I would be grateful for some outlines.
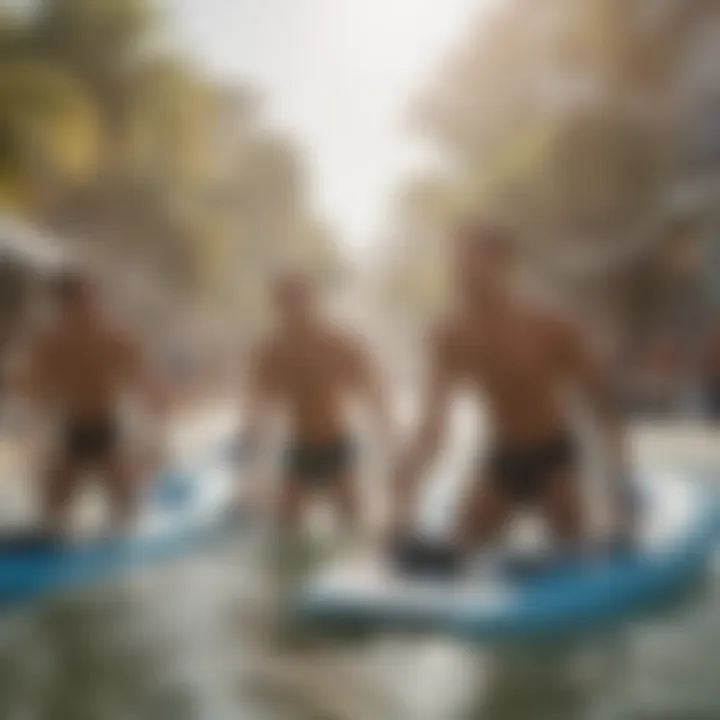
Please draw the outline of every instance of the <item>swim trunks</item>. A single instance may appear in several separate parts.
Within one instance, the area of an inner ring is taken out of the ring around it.
[[[520,446],[500,445],[492,450],[485,466],[485,473],[498,489],[516,501],[522,503],[532,503],[537,501],[544,491],[548,483],[561,474],[574,471],[578,461],[576,444],[573,438],[566,432],[555,436],[546,442],[533,445]]]
[[[115,452],[120,438],[120,434],[117,421],[108,415],[92,419],[70,419],[66,421],[62,436],[62,446],[66,459],[74,464],[85,465],[104,461]]]
[[[346,436],[329,441],[320,443],[292,442],[288,447],[285,454],[285,469],[287,477],[300,483],[315,482],[330,482],[339,479],[351,469],[355,455],[353,442]]]

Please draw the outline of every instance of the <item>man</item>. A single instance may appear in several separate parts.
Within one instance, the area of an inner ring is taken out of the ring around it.
[[[343,330],[322,315],[310,280],[298,274],[286,273],[276,279],[272,293],[277,319],[276,329],[270,338],[255,349],[252,360],[247,411],[249,424],[246,440],[251,448],[256,448],[266,429],[270,412],[280,410],[288,421],[289,440],[286,447],[279,503],[280,520],[285,528],[293,529],[300,521],[309,500],[319,494],[330,500],[345,522],[352,525],[359,521],[355,482],[355,450],[348,416],[349,402],[358,396],[369,404],[381,433],[389,425],[379,380],[367,351],[358,338]]]
[[[44,487],[44,521],[52,532],[62,531],[71,499],[88,472],[98,473],[102,477],[111,500],[113,527],[118,530],[124,529],[134,516],[138,486],[135,467],[122,436],[120,405],[128,393],[137,393],[160,413],[164,410],[165,397],[137,342],[102,313],[95,286],[89,279],[75,272],[67,272],[57,281],[56,294],[58,313],[55,321],[33,348],[30,364],[31,391],[39,410],[56,422],[59,432],[51,449]]]
[[[429,345],[430,369],[423,413],[417,435],[397,473],[396,528],[400,538],[408,531],[419,478],[441,448],[453,395],[462,389],[475,393],[487,409],[491,429],[489,450],[462,510],[457,541],[464,553],[495,539],[518,509],[529,506],[541,511],[558,541],[572,546],[582,539],[586,528],[575,437],[569,426],[566,398],[569,391],[579,391],[592,406],[602,424],[618,477],[614,494],[619,523],[625,523],[623,428],[608,386],[594,356],[578,329],[556,312],[539,306],[521,293],[514,282],[515,252],[511,235],[501,227],[475,224],[464,227],[454,240],[454,276],[457,303],[432,333]]]
[[[701,370],[702,374],[701,383],[705,394],[704,403],[706,416],[710,422],[715,423],[720,419],[720,327],[713,327],[707,331],[705,341],[705,351]]]

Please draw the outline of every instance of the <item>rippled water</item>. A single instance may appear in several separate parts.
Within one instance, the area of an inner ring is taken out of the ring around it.
[[[282,611],[283,599],[307,567],[301,547],[274,553],[261,539],[245,536],[213,553],[141,571],[117,583],[0,615],[0,717],[4,720],[217,720],[397,720],[717,720],[720,716],[720,562],[708,582],[680,606],[605,636],[568,645],[484,649],[437,638],[365,638],[337,641],[305,636],[294,629]]]
[[[371,720],[384,718],[522,720],[566,719],[714,720],[720,716],[720,572],[681,607],[599,639],[562,646],[484,650],[432,638],[372,638],[341,642],[301,636],[283,621],[277,600],[278,580],[289,580],[298,566],[281,568],[252,541],[238,539],[234,546],[209,555],[142,572],[118,584],[20,611],[0,619],[0,717],[15,720],[154,719],[182,720],[238,718]]]

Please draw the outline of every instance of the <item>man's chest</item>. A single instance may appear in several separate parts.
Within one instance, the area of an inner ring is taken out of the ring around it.
[[[82,381],[90,383],[109,377],[115,373],[119,358],[106,343],[91,337],[79,337],[66,339],[56,344],[49,360],[50,364],[57,376],[65,380]]]
[[[462,372],[468,379],[501,391],[511,391],[515,393],[529,391],[538,384],[547,383],[557,372],[557,354],[545,332],[541,329],[525,323],[518,323],[479,332],[468,333],[464,342],[460,363]]]
[[[317,388],[334,385],[345,381],[349,373],[348,363],[341,350],[330,343],[307,343],[289,347],[282,353],[279,364],[279,377],[280,383],[285,389],[292,390],[310,387]]]

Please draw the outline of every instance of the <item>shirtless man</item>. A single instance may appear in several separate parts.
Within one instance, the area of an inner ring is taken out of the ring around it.
[[[90,280],[79,274],[68,272],[57,281],[58,319],[34,346],[31,361],[31,391],[38,409],[59,423],[59,435],[50,455],[43,492],[45,525],[52,533],[64,529],[70,501],[87,472],[97,472],[102,476],[111,499],[114,529],[123,530],[134,515],[137,492],[136,473],[121,435],[119,403],[127,393],[138,393],[151,402],[155,411],[163,412],[165,399],[159,384],[144,359],[138,344],[101,313],[95,287]]]
[[[529,505],[541,511],[557,539],[572,546],[584,536],[585,524],[576,442],[569,426],[564,398],[569,390],[578,390],[592,406],[602,424],[617,473],[616,497],[619,523],[625,520],[623,428],[599,364],[579,331],[560,315],[529,301],[513,286],[514,250],[511,234],[498,227],[474,224],[464,227],[454,239],[454,270],[457,303],[432,334],[429,350],[430,370],[423,414],[417,436],[400,465],[396,479],[396,531],[400,540],[408,530],[419,477],[441,448],[453,394],[462,388],[479,394],[487,406],[491,430],[489,451],[463,508],[457,538],[459,547],[467,552],[495,539],[518,509]]]
[[[342,330],[321,315],[309,280],[297,274],[288,273],[277,279],[273,288],[273,298],[278,322],[274,335],[254,350],[249,389],[247,443],[256,449],[271,411],[281,410],[289,422],[289,438],[284,457],[284,476],[280,491],[279,514],[283,527],[293,529],[299,523],[308,501],[319,493],[330,500],[344,520],[353,524],[359,521],[354,472],[354,448],[347,415],[349,401],[359,396],[370,406],[381,432],[389,425],[379,380],[368,354],[357,338]]]

